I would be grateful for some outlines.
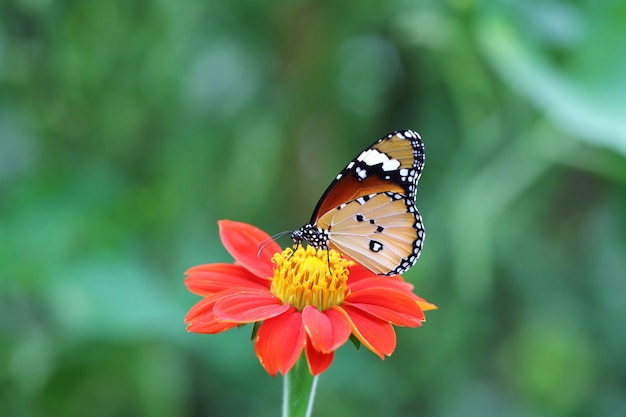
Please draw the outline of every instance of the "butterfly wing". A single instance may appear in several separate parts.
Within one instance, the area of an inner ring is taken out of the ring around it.
[[[381,275],[399,274],[409,269],[416,261],[420,254],[424,237],[425,236],[421,218],[412,200],[399,193],[391,192],[382,192],[359,197],[339,205],[318,218],[318,226],[328,231],[329,246],[341,252],[375,273]]]
[[[313,213],[310,224],[315,224],[320,217],[344,203],[364,196],[381,192],[394,192],[405,196],[410,201],[415,201],[417,182],[421,174],[424,163],[424,147],[420,137],[416,132],[409,130],[399,130],[391,133],[381,138],[371,146],[364,150],[341,171],[327,189],[318,203]]]
[[[304,241],[317,248],[325,249],[334,248],[379,275],[391,275],[403,273],[415,263],[421,251],[424,235],[422,220],[414,204],[417,184],[424,165],[424,148],[420,136],[411,130],[403,130],[390,133],[363,151],[340,172],[324,193],[317,205],[309,222],[291,235],[296,245]]]

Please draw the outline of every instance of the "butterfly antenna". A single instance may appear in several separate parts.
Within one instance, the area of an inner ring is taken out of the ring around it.
[[[278,233],[266,239],[259,244],[259,249],[256,257],[260,257],[261,254],[264,249],[272,243],[276,241],[278,239],[286,235],[291,233],[291,231],[285,231]]]

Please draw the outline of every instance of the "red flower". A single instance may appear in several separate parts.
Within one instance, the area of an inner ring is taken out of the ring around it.
[[[247,224],[224,220],[219,222],[221,239],[228,252],[237,260],[235,264],[218,263],[195,266],[186,271],[185,284],[191,292],[204,297],[186,314],[187,331],[199,333],[219,333],[241,324],[262,322],[256,335],[255,350],[262,365],[270,375],[285,374],[291,369],[304,350],[312,375],[318,375],[330,366],[335,350],[345,343],[352,334],[365,346],[383,359],[395,350],[396,340],[392,325],[418,327],[425,319],[423,310],[437,308],[411,292],[413,287],[399,276],[383,277],[373,274],[361,266],[343,258],[335,251],[298,248],[295,252],[289,248],[283,252],[274,241],[258,256],[259,243],[270,238],[264,231]]]

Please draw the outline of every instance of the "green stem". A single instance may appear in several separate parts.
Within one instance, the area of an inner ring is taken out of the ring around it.
[[[303,353],[296,364],[284,377],[283,402],[282,417],[310,417],[311,415],[318,378],[311,375],[308,367],[305,355]]]

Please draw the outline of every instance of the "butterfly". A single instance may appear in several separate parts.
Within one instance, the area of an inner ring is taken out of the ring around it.
[[[386,135],[364,150],[340,172],[325,191],[314,210],[310,221],[299,229],[290,233],[296,246],[304,242],[318,249],[334,249],[379,275],[401,274],[414,265],[421,252],[425,234],[421,217],[415,205],[417,186],[424,164],[424,147],[420,136],[412,130],[398,130]]]

